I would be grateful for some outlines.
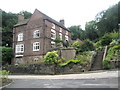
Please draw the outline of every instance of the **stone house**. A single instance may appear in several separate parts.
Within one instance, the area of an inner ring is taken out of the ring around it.
[[[24,15],[18,15],[18,22],[15,26],[14,24],[13,33],[13,43],[14,57],[12,61],[12,63],[16,64],[23,63],[27,63],[32,61],[36,61],[43,57],[48,51],[54,48],[55,48],[55,43],[54,41],[57,37],[61,39],[62,40],[69,40],[67,41],[71,42],[71,33],[64,25],[64,20],[60,20],[60,22],[57,22],[57,21],[53,19],[36,9],[30,19],[24,19]]]

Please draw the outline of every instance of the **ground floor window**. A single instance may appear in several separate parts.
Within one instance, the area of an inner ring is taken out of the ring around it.
[[[51,41],[51,48],[55,48],[55,42],[53,41]]]
[[[40,42],[34,42],[33,45],[33,51],[39,51],[40,49]]]
[[[16,45],[16,53],[23,53],[24,51],[24,44],[18,44],[20,45]]]

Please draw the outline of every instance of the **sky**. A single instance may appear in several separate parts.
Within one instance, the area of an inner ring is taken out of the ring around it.
[[[18,13],[21,11],[27,11],[33,13],[35,9],[37,9],[49,16],[57,21],[62,20],[60,19],[64,19],[65,21],[65,26],[68,27],[75,25],[81,25],[81,28],[84,29],[85,27],[86,22],[88,22],[95,19],[95,16],[100,12],[107,9],[113,5],[117,4],[120,0],[3,0],[1,1],[0,2],[0,9],[1,9],[7,12]]]

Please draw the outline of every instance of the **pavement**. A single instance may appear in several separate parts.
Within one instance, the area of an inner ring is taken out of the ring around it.
[[[8,77],[14,80],[14,82],[12,84],[7,87],[6,86],[6,90],[8,88],[118,88],[119,84],[118,81],[118,77],[120,80],[119,74],[118,76],[119,71],[106,71],[102,72],[94,72],[90,73],[76,74],[59,75],[9,75]]]

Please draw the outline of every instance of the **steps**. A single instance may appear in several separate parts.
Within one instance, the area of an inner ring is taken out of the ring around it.
[[[97,70],[101,70],[102,68],[102,64],[103,56],[104,52],[102,51],[97,51],[97,53],[95,57],[93,58],[93,62],[92,62],[90,70],[94,70],[92,71]]]

